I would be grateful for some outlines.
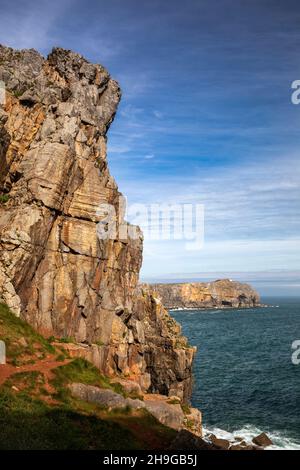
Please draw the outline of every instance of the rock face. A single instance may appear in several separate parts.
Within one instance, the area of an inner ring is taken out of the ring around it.
[[[142,261],[142,235],[138,228],[131,227],[124,221],[118,188],[108,169],[106,154],[106,133],[113,120],[121,95],[119,86],[102,66],[89,63],[81,55],[57,48],[45,59],[35,50],[17,51],[0,45],[0,79],[6,86],[6,101],[0,108],[0,300],[46,336],[72,337],[75,342],[83,344],[100,370],[110,376],[118,375],[135,378],[145,390],[188,398],[191,390],[191,369],[194,351],[180,334],[180,327],[171,318],[158,300],[137,284]],[[112,207],[116,231],[110,231],[106,221],[107,213]],[[135,232],[135,237],[126,237],[126,229]],[[103,229],[99,238],[99,225]],[[109,236],[103,236],[105,230]]]
[[[260,299],[259,295],[250,285],[232,281],[227,279],[206,283],[191,283],[157,284],[148,285],[151,293],[155,296],[159,298],[165,306],[167,308],[226,308],[230,307],[239,308],[255,307],[260,305]]]

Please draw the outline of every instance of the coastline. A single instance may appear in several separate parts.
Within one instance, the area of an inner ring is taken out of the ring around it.
[[[244,310],[266,308],[276,307],[271,305],[265,304],[261,304],[259,305],[252,306],[234,307],[225,306],[213,307],[169,307],[166,309],[170,312],[175,311],[185,311],[204,310],[202,311],[211,310],[231,310],[229,311],[236,310]]]

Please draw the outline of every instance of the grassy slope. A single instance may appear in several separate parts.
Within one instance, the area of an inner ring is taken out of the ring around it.
[[[166,448],[175,436],[175,432],[163,426],[143,410],[138,412],[127,409],[110,412],[96,405],[86,403],[71,397],[67,387],[68,383],[79,382],[113,389],[120,393],[121,388],[111,383],[93,365],[82,359],[74,359],[63,365],[58,366],[52,371],[51,376],[44,374],[43,370],[25,371],[19,372],[17,367],[36,364],[48,357],[61,361],[66,359],[65,353],[54,348],[49,341],[39,335],[27,324],[13,315],[6,306],[0,304],[0,339],[5,340],[7,347],[7,362],[15,367],[15,373],[8,378],[0,388],[0,449],[162,449]]]

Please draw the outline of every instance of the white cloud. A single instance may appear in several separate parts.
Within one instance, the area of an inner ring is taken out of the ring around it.
[[[198,252],[188,252],[185,248],[186,240],[178,241],[155,241],[145,240],[144,263],[143,274],[149,276],[160,273],[183,272],[194,272],[206,270],[229,270],[297,269],[300,262],[300,208],[299,204],[300,190],[300,182],[299,178],[300,162],[296,155],[285,155],[277,159],[264,159],[235,167],[231,166],[191,174],[187,177],[182,176],[158,178],[157,174],[149,174],[139,181],[127,181],[125,189],[129,204],[136,202],[147,204],[156,203],[172,204],[181,203],[203,203],[205,207],[205,244],[203,250]]]
[[[187,274],[204,271],[228,272],[237,271],[267,271],[275,268],[283,270],[288,269],[298,269],[300,261],[300,238],[296,239],[250,240],[238,240],[206,241],[203,250],[197,251],[185,251],[183,243],[174,241],[160,242],[145,242],[144,263],[142,271],[142,277],[167,276],[171,273],[179,273],[177,277]]]

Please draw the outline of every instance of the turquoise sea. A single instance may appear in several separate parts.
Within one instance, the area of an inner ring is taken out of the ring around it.
[[[192,400],[193,406],[197,407],[203,412],[203,424],[206,431],[212,431],[221,436],[239,435],[249,439],[263,431],[268,433],[277,448],[300,449],[300,365],[294,365],[291,359],[293,342],[300,339],[300,298],[273,298],[261,299],[268,307],[252,309],[200,310],[179,310],[169,312],[182,326],[183,332],[189,339],[190,344],[197,346],[198,350],[194,364],[194,388]]]

